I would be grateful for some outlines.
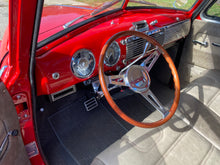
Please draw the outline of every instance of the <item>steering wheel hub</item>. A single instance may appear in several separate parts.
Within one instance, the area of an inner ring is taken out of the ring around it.
[[[150,77],[147,71],[142,67],[138,65],[134,65],[130,67],[129,67],[126,72],[125,77],[126,85],[127,83],[129,87],[136,92],[140,93],[145,92],[149,89],[151,81]]]

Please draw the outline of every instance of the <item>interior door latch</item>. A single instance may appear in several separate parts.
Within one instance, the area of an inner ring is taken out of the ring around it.
[[[208,47],[208,42],[207,41],[203,42],[196,40],[191,41],[195,44],[199,44],[205,47]]]

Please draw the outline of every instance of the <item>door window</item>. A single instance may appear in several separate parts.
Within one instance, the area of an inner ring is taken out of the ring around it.
[[[220,0],[216,0],[215,2],[210,5],[209,6],[205,11],[204,14],[205,17],[212,20],[218,20],[216,21],[220,22]]]

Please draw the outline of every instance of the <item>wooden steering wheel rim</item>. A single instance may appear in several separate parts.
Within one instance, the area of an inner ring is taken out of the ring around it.
[[[178,106],[180,95],[180,86],[179,77],[175,66],[171,58],[165,49],[155,40],[151,37],[146,35],[146,34],[136,31],[124,31],[116,34],[110,38],[102,48],[100,57],[98,71],[99,69],[99,78],[101,87],[105,97],[112,108],[120,117],[132,125],[144,128],[150,128],[157,127],[167,122],[174,114]],[[105,82],[104,73],[104,60],[105,52],[112,42],[121,37],[126,36],[131,36],[133,35],[142,38],[146,40],[152,44],[158,47],[162,52],[162,54],[168,64],[170,69],[173,76],[174,86],[175,90],[175,94],[174,98],[173,103],[169,111],[169,113],[165,118],[152,123],[150,123],[140,122],[133,119],[126,115],[116,104],[112,98],[109,92]]]

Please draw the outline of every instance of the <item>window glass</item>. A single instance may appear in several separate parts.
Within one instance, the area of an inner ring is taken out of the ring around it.
[[[2,40],[5,30],[8,24],[8,0],[0,0],[0,40]]]
[[[160,7],[171,8],[178,9],[189,10],[197,0],[130,0],[129,4],[128,5],[129,7],[140,6],[147,6]]]
[[[207,11],[207,15],[212,17],[216,17],[220,18],[220,0],[217,0]]]

